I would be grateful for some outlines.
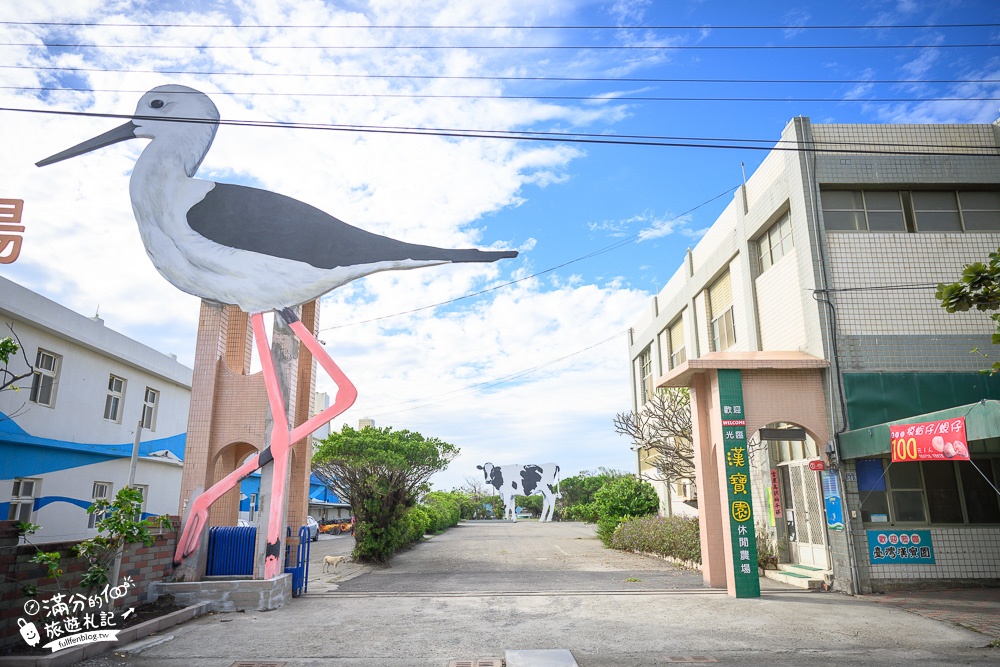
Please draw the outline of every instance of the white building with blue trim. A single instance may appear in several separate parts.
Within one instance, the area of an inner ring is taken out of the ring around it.
[[[9,370],[21,374],[33,366],[33,374],[16,384],[19,390],[0,390],[0,517],[39,524],[42,528],[34,537],[36,542],[79,540],[97,535],[93,517],[85,511],[98,498],[111,498],[128,483],[136,429],[140,427],[139,456],[133,484],[144,493],[143,515],[178,514],[182,463],[184,456],[192,370],[171,357],[105,327],[101,319],[85,317],[0,276],[0,338],[10,335],[10,324],[24,349],[10,359]]]

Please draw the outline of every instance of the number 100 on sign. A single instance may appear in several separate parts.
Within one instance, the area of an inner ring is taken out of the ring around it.
[[[964,417],[954,419],[911,424],[894,425],[890,427],[890,438],[892,462],[900,462],[947,460],[969,460],[969,456]]]

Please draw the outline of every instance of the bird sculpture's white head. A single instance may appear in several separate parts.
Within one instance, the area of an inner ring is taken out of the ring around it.
[[[209,97],[200,91],[181,85],[172,84],[155,87],[140,98],[132,121],[134,138],[159,139],[174,146],[178,155],[197,156],[197,160],[184,166],[189,177],[193,176],[213,141],[220,118],[218,110]]]
[[[152,139],[162,146],[170,146],[171,151],[182,158],[183,167],[187,177],[193,177],[213,141],[220,117],[218,110],[209,97],[200,91],[181,85],[171,84],[157,87],[144,94],[138,104],[133,119],[117,128],[36,163],[39,166],[45,166],[122,141],[137,138]]]

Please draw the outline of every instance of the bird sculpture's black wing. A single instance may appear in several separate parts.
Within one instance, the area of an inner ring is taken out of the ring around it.
[[[230,184],[216,183],[203,200],[187,212],[187,222],[194,231],[219,244],[247,251],[303,262],[318,268],[329,269],[387,261],[411,260],[449,262],[489,262],[517,256],[515,251],[483,251],[472,249],[445,249],[407,243],[368,232],[345,223],[314,207],[289,197],[263,190]]]

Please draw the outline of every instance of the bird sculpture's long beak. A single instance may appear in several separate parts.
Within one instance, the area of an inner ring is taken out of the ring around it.
[[[61,161],[119,142],[136,138],[134,132],[137,128],[132,120],[123,125],[54,155],[35,163],[37,167],[43,167]]]

